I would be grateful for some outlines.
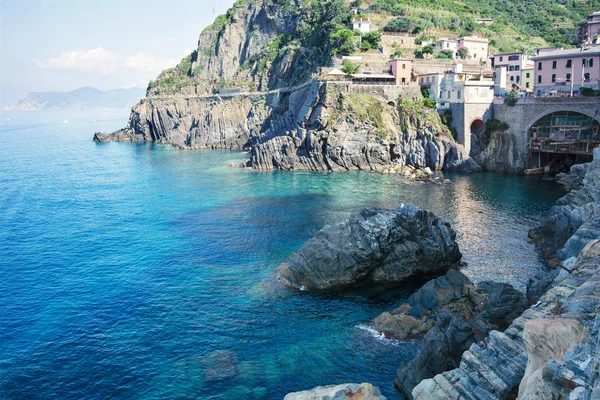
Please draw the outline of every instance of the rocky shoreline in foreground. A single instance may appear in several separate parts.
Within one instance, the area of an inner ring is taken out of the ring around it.
[[[397,308],[376,318],[372,322],[376,329],[387,337],[399,340],[424,338],[416,357],[397,371],[395,384],[407,398],[422,400],[434,399],[544,399],[565,398],[583,400],[600,398],[600,223],[598,219],[600,202],[600,147],[594,150],[594,162],[574,166],[569,174],[560,178],[572,190],[558,201],[546,220],[529,233],[546,258],[557,268],[529,284],[527,297],[509,285],[495,282],[482,282],[476,287],[459,271],[451,269],[443,276],[430,281]],[[356,398],[378,400],[384,399],[376,388],[364,383],[336,386],[334,391],[339,399]],[[316,400],[332,393],[332,387],[320,387],[309,391],[290,394],[286,399]],[[313,250],[328,251],[331,247],[306,243]],[[336,267],[338,273],[347,269]],[[283,275],[287,273],[284,264]]]

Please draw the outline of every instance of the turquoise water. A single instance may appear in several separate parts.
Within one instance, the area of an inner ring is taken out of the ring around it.
[[[453,182],[445,186],[407,182],[395,176],[356,172],[331,174],[259,172],[227,167],[229,162],[245,160],[245,153],[218,151],[179,152],[168,146],[124,143],[95,144],[90,140],[95,130],[111,131],[124,125],[128,113],[2,113],[0,135],[0,398],[155,399],[281,399],[285,393],[324,384],[369,381],[379,386],[390,399],[400,398],[393,388],[395,368],[413,356],[416,342],[397,343],[379,339],[363,327],[376,315],[393,308],[421,284],[416,281],[398,288],[383,288],[326,295],[285,290],[274,278],[278,264],[325,224],[335,222],[366,206],[395,207],[403,201],[431,209],[451,222],[458,232],[461,249],[468,264],[463,271],[475,281],[490,279],[508,281],[522,288],[529,277],[544,267],[525,235],[562,193],[560,188],[539,179],[491,174],[447,175]]]

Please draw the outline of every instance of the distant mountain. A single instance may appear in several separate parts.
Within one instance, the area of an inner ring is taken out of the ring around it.
[[[145,89],[141,88],[119,89],[108,91],[103,91],[89,87],[83,87],[70,92],[33,92],[16,104],[3,108],[6,110],[61,110],[80,109],[84,110],[101,109],[114,109],[127,108],[138,102],[141,98],[145,96]]]

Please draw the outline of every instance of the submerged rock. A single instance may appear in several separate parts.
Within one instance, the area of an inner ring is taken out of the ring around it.
[[[320,289],[330,289],[363,281],[382,282],[398,282],[417,275],[443,272],[459,262],[462,256],[456,241],[456,233],[448,224],[430,212],[411,205],[402,205],[395,210],[368,208],[339,223],[326,226],[279,266],[279,279],[287,285],[295,288]]]
[[[386,400],[386,397],[382,396],[378,388],[369,383],[356,384],[355,382],[347,384],[324,386],[320,386],[313,389],[299,392],[290,393],[285,396],[284,400]]]

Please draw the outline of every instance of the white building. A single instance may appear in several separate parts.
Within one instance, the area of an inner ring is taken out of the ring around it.
[[[466,48],[468,52],[467,60],[471,60],[478,63],[484,64],[488,62],[488,46],[489,42],[488,39],[484,38],[474,35],[462,37],[458,39],[458,48]]]
[[[437,51],[441,51],[445,50],[448,51],[452,51],[453,55],[453,58],[456,59],[457,57],[458,44],[458,40],[454,39],[440,38],[442,39],[437,40],[435,44],[435,50]]]
[[[353,21],[353,30],[358,30],[363,33],[367,33],[371,31],[371,23],[369,18],[355,17]]]

